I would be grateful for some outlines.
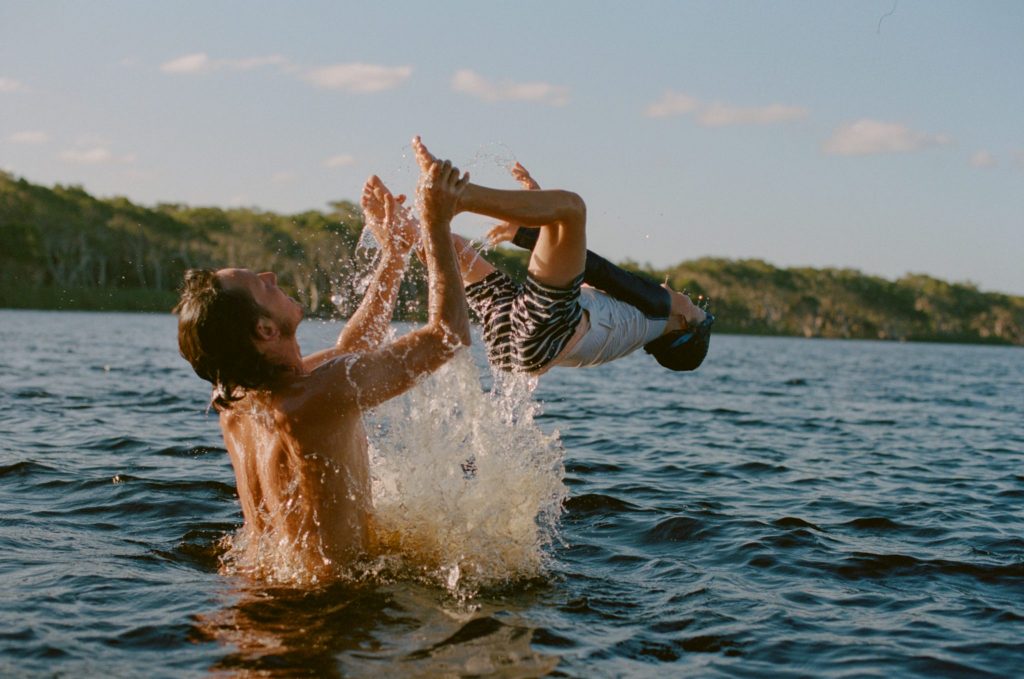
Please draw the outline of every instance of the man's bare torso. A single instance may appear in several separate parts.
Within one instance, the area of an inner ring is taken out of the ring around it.
[[[251,549],[260,549],[260,542],[273,544],[272,549],[288,548],[314,572],[344,564],[367,549],[371,538],[368,525],[371,502],[366,436],[358,409],[341,412],[328,422],[302,416],[302,409],[286,394],[250,394],[220,415],[224,439],[235,471],[237,487]]]

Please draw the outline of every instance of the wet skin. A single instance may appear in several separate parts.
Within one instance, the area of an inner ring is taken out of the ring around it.
[[[368,180],[363,199],[370,225],[383,248],[378,267],[361,304],[345,326],[334,347],[303,357],[294,333],[302,318],[303,308],[279,288],[274,273],[256,273],[242,268],[218,271],[223,287],[246,289],[267,313],[256,326],[256,346],[265,357],[286,369],[284,376],[267,391],[248,391],[243,399],[220,412],[220,422],[235,475],[250,549],[258,550],[261,537],[292,551],[291,557],[307,574],[328,576],[373,546],[369,464],[362,412],[405,391],[425,374],[437,369],[461,346],[470,344],[468,312],[448,226],[465,181],[447,161],[425,168],[421,191],[423,239],[430,278],[428,323],[392,342],[384,342],[410,242],[407,225],[400,217],[399,203],[374,176]]]

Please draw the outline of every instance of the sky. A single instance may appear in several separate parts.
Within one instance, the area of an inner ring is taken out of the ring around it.
[[[448,2],[217,2],[0,0],[0,168],[36,183],[78,184],[98,196],[126,196],[135,202],[254,207],[286,213],[326,209],[330,200],[357,200],[365,177],[375,172],[397,192],[412,193],[418,176],[407,147],[414,133],[485,185],[514,188],[505,166],[517,159],[546,187],[576,190],[588,203],[588,245],[607,257],[664,267],[697,257],[758,258],[779,266],[845,267],[892,279],[915,272],[1020,296],[1024,291],[1024,3],[1016,1],[872,0],[818,2],[545,0]],[[482,237],[487,221],[462,215],[454,226],[469,237]]]

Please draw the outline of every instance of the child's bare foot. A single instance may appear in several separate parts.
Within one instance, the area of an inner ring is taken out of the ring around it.
[[[485,236],[490,247],[495,247],[500,244],[506,242],[511,242],[514,238],[520,227],[506,222],[498,224],[491,228]],[[517,161],[510,168],[510,172],[515,180],[526,190],[540,190],[540,185],[532,177],[529,172],[522,164]]]
[[[526,168],[516,161],[510,169],[510,171],[514,178],[527,190],[539,190],[541,187],[532,177]]]
[[[494,247],[502,243],[513,241],[520,228],[528,228],[535,231],[538,227],[522,227],[507,222],[497,224],[488,231],[486,238],[490,246]],[[542,189],[539,184],[522,164],[517,161],[509,169],[513,177],[525,190],[534,191]]]
[[[439,166],[444,163],[451,164],[451,161],[441,161],[429,151],[417,134],[412,141],[412,147],[418,163],[421,169],[421,178],[427,177],[431,172],[431,168],[435,165]],[[463,187],[458,193],[456,197],[455,210],[455,214],[462,212],[462,197],[464,193],[473,189],[473,185],[469,183],[470,172],[463,173]]]
[[[412,141],[412,147],[417,161],[422,172],[428,171],[432,163],[436,162],[437,158],[431,153],[423,143],[420,136],[416,135]]]

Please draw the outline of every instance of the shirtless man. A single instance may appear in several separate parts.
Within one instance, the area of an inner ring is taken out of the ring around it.
[[[468,240],[454,235],[469,303],[481,318],[490,361],[499,369],[539,374],[554,366],[583,367],[607,363],[643,347],[663,366],[673,370],[693,370],[699,366],[707,352],[713,316],[691,300],[689,296],[639,278],[586,249],[586,207],[579,195],[565,191],[543,191],[518,162],[511,170],[525,191],[499,190],[468,184],[459,201],[457,212],[470,211],[505,221],[488,234],[492,244],[510,240],[531,250],[526,283],[519,284],[479,256]],[[435,159],[417,137],[413,147],[422,168]]]
[[[277,286],[275,274],[238,269],[188,271],[179,305],[179,347],[198,375],[214,384],[214,402],[235,474],[249,545],[255,551],[262,537],[271,537],[276,550],[289,545],[297,566],[314,575],[329,574],[372,546],[371,501],[367,439],[361,413],[411,388],[421,376],[437,369],[470,341],[468,311],[450,233],[450,221],[469,180],[447,161],[425,164],[420,183],[422,239],[429,276],[429,316],[426,325],[390,343],[385,341],[407,253],[412,243],[399,216],[400,204],[375,176],[367,181],[362,202],[383,253],[361,305],[346,324],[334,346],[303,357],[295,333],[304,309]]]

